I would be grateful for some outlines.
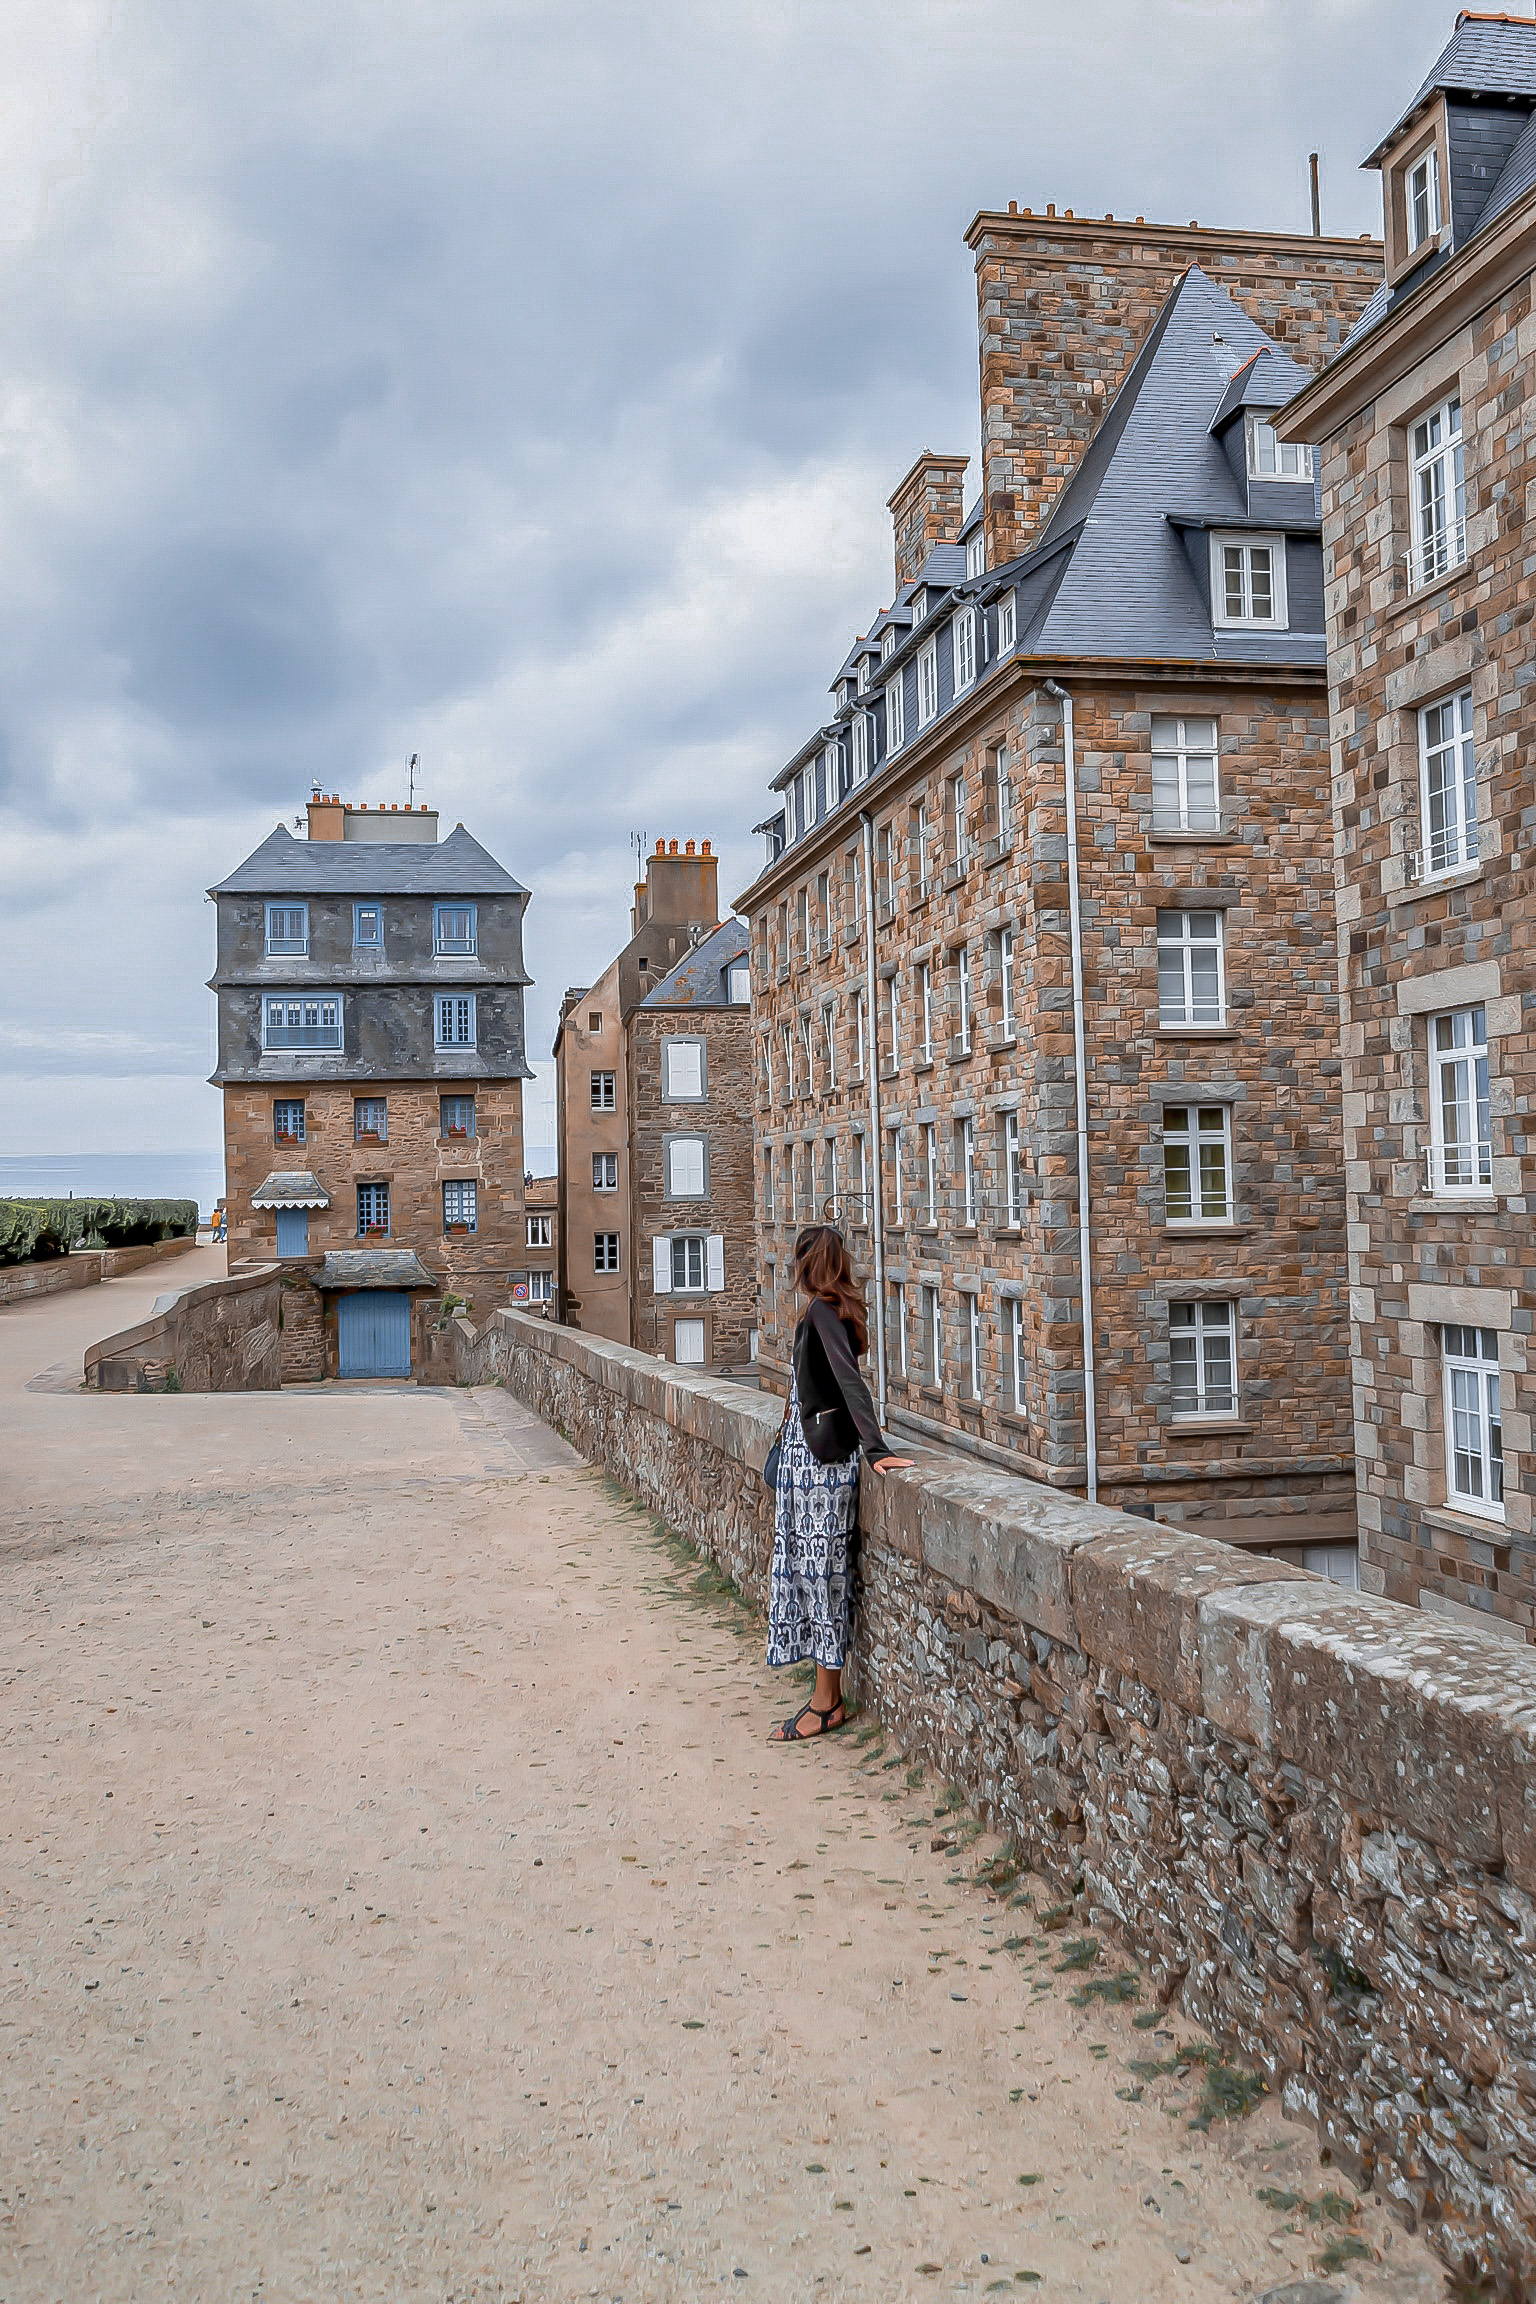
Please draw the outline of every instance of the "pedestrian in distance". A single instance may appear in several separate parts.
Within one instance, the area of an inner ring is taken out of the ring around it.
[[[776,1450],[775,1513],[767,1660],[775,1668],[810,1659],[817,1669],[811,1700],[774,1730],[771,1742],[805,1742],[842,1726],[847,1716],[840,1688],[850,1629],[850,1545],[856,1523],[861,1456],[877,1474],[909,1466],[913,1460],[894,1455],[881,1432],[873,1402],[857,1363],[869,1346],[866,1308],[845,1242],[834,1227],[820,1224],[801,1231],[794,1245],[794,1283],[808,1301],[793,1339],[790,1393]]]

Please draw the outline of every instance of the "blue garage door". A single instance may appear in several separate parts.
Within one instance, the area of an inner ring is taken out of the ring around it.
[[[406,1293],[387,1291],[361,1291],[340,1296],[338,1303],[339,1359],[341,1377],[404,1377],[410,1375],[410,1299]]]

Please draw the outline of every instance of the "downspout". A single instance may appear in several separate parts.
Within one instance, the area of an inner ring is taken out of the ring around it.
[[[1078,1184],[1080,1287],[1086,1445],[1086,1488],[1089,1502],[1098,1501],[1098,1460],[1096,1418],[1096,1389],[1092,1305],[1092,1258],[1081,909],[1079,886],[1078,825],[1073,699],[1055,680],[1046,680],[1045,688],[1061,705],[1066,798]]]
[[[877,1404],[882,1428],[887,1414],[886,1294],[881,1111],[880,1106],[877,987],[875,932],[874,826],[870,812],[862,811],[866,929],[866,1059],[869,1095],[869,1124],[872,1143],[868,1172],[872,1180],[872,1219],[876,1300],[874,1326],[876,1353]]]

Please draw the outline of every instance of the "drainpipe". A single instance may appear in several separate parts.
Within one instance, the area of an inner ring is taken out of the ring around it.
[[[882,1160],[883,1156],[879,1078],[878,1020],[875,928],[876,923],[874,825],[870,812],[861,810],[863,843],[866,931],[866,1055],[871,1156],[868,1166],[873,1194],[872,1218],[876,1299],[874,1324],[878,1410],[882,1429],[887,1415],[887,1383],[885,1251]]]
[[[1055,680],[1047,680],[1044,687],[1061,704],[1067,822],[1079,1223],[1080,1288],[1086,1443],[1086,1484],[1088,1501],[1098,1502],[1098,1465],[1092,1297],[1091,1221],[1081,914],[1079,886],[1078,827],[1073,699]]]

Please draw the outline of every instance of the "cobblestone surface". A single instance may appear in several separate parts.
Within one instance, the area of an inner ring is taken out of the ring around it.
[[[1071,2004],[1071,1991],[1121,1967],[1110,1946],[1083,1971],[1029,1877],[1003,1898],[976,1887],[966,1821],[879,1740],[783,1753],[762,1739],[794,1690],[762,1669],[756,1628],[698,1590],[698,1569],[504,1393],[333,1385],[296,1395],[89,1397],[58,1388],[89,1336],[132,1321],[151,1288],[127,1282],[0,1316],[0,1675],[0,2297],[8,2304],[159,2297],[324,2299],[863,2298],[1027,2292],[1104,2303],[1249,2299],[1299,2279],[1342,2234],[1363,2248],[1307,2295],[1425,2300],[1442,2292],[1423,2250],[1319,2165],[1312,2137],[1266,2104],[1246,2119],[1193,2130],[1203,2067],[1179,2057],[1190,2028],[1134,2029],[1138,2005]]]

